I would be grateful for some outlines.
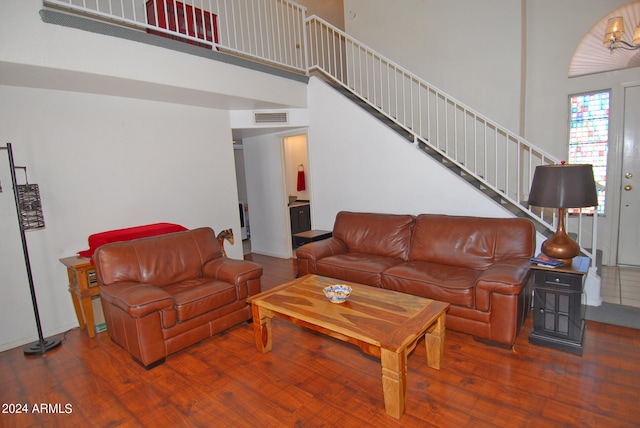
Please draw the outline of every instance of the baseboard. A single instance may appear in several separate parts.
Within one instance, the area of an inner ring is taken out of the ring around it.
[[[38,335],[34,333],[34,335],[17,339],[6,343],[0,344],[0,352],[3,352],[7,350],[26,345],[39,340]],[[46,338],[64,333],[74,328],[77,328],[78,326],[77,322],[61,326],[55,329],[44,332],[43,333],[44,338]],[[34,329],[35,331],[35,324]]]

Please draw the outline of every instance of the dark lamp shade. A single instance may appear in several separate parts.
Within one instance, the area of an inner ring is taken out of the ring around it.
[[[553,165],[537,166],[533,177],[528,204],[532,206],[560,208],[576,208],[597,206],[598,201],[592,165],[586,164],[576,164],[568,165]]]

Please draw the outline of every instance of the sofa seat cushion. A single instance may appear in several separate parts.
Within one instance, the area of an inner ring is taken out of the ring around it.
[[[163,287],[163,290],[170,294],[174,300],[178,321],[185,321],[234,302],[237,300],[237,290],[235,286],[226,282],[216,280],[209,278],[203,278],[189,280]]]
[[[386,269],[382,277],[382,287],[384,288],[420,296],[461,306],[470,307],[475,307],[474,291],[476,282],[482,271],[478,271],[464,267],[447,265],[421,261],[412,261]]]
[[[403,260],[394,258],[362,253],[347,253],[323,258],[317,262],[317,274],[324,276],[332,277],[363,284],[380,287],[382,285],[381,280],[381,276],[382,272],[403,262]]]

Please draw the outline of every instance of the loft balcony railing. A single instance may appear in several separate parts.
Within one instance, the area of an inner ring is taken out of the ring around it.
[[[426,146],[440,154],[466,174],[480,181],[482,185],[550,230],[555,230],[557,225],[556,210],[529,207],[527,201],[535,166],[556,164],[560,161],[507,129],[494,122],[316,16],[306,17],[306,8],[287,0],[44,0],[43,5],[125,26],[207,48],[242,56],[305,74],[319,72],[355,95],[409,133],[417,146]],[[597,216],[578,213],[567,216],[566,229],[575,236],[584,253],[595,261],[597,234]]]
[[[304,28],[305,8],[289,0],[42,0],[45,6],[106,21],[207,48],[248,57],[306,74],[305,54],[303,48],[306,44],[304,38],[306,33]]]

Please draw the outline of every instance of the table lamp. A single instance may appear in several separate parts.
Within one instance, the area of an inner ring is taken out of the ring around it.
[[[580,246],[568,236],[565,230],[565,209],[597,206],[598,201],[592,165],[586,164],[564,164],[537,166],[532,181],[528,204],[532,206],[558,208],[558,223],[556,233],[544,242],[541,248],[542,252],[549,257],[567,261],[578,255],[580,251]]]

